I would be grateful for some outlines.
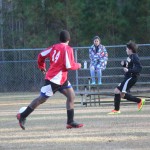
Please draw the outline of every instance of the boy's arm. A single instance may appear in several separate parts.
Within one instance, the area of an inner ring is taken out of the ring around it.
[[[49,57],[50,52],[52,48],[53,47],[51,47],[47,48],[47,49],[42,51],[42,52],[38,54],[38,67],[44,74],[46,72],[46,68],[45,59]]]
[[[122,67],[126,67],[126,61],[121,61],[121,63]]]
[[[128,69],[128,72],[133,73],[140,73],[142,69],[142,66],[138,57],[134,56],[133,57],[133,63],[134,65],[132,69]]]
[[[73,49],[71,48],[67,50],[66,49],[65,55],[65,59],[66,69],[75,70],[80,69],[81,68],[81,64],[80,63],[76,63],[74,59]]]

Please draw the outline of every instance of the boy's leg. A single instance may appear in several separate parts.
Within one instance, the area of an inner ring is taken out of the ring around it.
[[[107,114],[120,114],[121,113],[120,110],[120,104],[121,98],[120,91],[117,87],[114,91],[115,92],[114,101],[114,110],[113,110],[109,113]]]
[[[115,95],[114,102],[115,109],[111,112],[113,113],[108,113],[111,114],[115,114],[116,111],[120,113],[119,109],[120,111],[120,104],[121,98],[123,94],[123,93],[127,93],[127,92],[131,87],[132,86],[133,86],[136,81],[137,80],[133,80],[132,76],[131,78],[126,78],[123,80],[124,81],[120,83],[117,87],[117,89],[116,87],[114,91]],[[114,111],[114,113],[112,112]]]
[[[124,99],[128,99],[126,100],[138,103],[138,110],[140,111],[145,103],[145,99],[141,99],[131,95],[131,94],[126,93],[124,97]]]
[[[41,104],[45,102],[48,98],[49,97],[44,97],[40,95],[40,96],[33,100],[29,105],[25,111],[21,113],[21,115],[24,119],[25,118],[29,115],[30,115],[30,112],[31,114],[34,110],[36,108]]]
[[[120,109],[120,104],[121,98],[120,94],[115,94],[114,101],[114,106],[116,111],[119,111]]]
[[[47,83],[41,88],[41,95],[35,99],[30,103],[25,111],[21,113],[18,113],[17,116],[16,116],[19,121],[19,124],[22,129],[25,130],[25,126],[24,126],[26,118],[27,117],[33,112],[35,108],[39,106],[39,105],[43,103],[51,96],[52,96],[56,89],[57,91],[59,87],[59,86],[46,80],[45,82]]]
[[[35,108],[39,106],[41,104],[45,102],[48,98],[40,96],[38,98],[34,99],[26,109],[24,112],[16,114],[18,115],[16,116],[19,121],[19,124],[22,129],[25,130],[25,126],[24,126],[26,118],[27,117],[33,112]]]
[[[63,94],[67,97],[66,105],[67,113],[67,124],[66,128],[79,128],[83,126],[83,124],[80,124],[74,121],[74,104],[75,94],[73,89],[70,85],[69,89],[68,87],[62,89],[61,92]]]
[[[126,93],[124,97],[124,99],[127,99],[128,101],[137,102],[135,103],[140,103],[141,99],[131,95],[131,94]]]
[[[74,104],[75,94],[73,90],[73,88],[66,88],[68,89],[64,89],[62,90],[62,94],[64,94],[67,98],[66,102],[67,116],[67,124],[73,122],[74,120]]]
[[[135,102],[138,103],[138,110],[140,111],[145,103],[145,99],[141,99],[131,95],[132,94],[127,93],[127,91],[128,91],[132,88],[130,87],[134,87],[132,86],[136,84],[134,83],[136,83],[138,78],[134,77],[132,77],[127,80],[127,84],[125,90],[126,92],[124,93],[126,93],[123,97],[123,98],[128,100],[129,101]]]

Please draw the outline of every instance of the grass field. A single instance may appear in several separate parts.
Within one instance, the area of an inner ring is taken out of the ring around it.
[[[85,124],[84,128],[74,129],[66,129],[66,117],[65,102],[65,98],[57,94],[52,98],[42,105],[31,114],[27,119],[26,130],[22,130],[19,126],[15,116],[19,108],[23,106],[27,106],[33,98],[37,97],[37,94],[27,93],[22,95],[19,93],[10,95],[9,93],[4,95],[0,93],[0,150],[60,150],[58,149],[65,150],[150,150],[150,121],[149,104],[147,103],[143,108],[141,112],[137,112],[137,104],[125,105],[121,103],[121,109],[122,113],[119,115],[107,115],[113,108],[113,104],[109,105],[105,105],[89,107],[82,107],[78,104],[75,105],[75,120]]]

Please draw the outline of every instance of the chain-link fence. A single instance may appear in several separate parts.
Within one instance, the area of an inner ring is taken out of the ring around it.
[[[126,60],[127,56],[126,51],[126,45],[115,45],[113,46],[106,46],[107,51],[109,56],[108,60],[107,69],[102,72],[102,76],[103,88],[105,84],[106,85],[110,87],[112,85],[110,84],[114,85],[113,83],[117,83],[117,84],[121,82],[123,78],[124,72],[122,67],[120,63],[122,60]],[[84,85],[89,84],[89,80],[88,79],[90,76],[90,72],[89,67],[90,63],[89,56],[89,47],[77,47],[75,53],[77,57],[76,59],[83,65],[85,60],[88,62],[88,68],[86,69],[81,69],[78,71],[76,73],[77,78],[76,79],[76,89],[78,90],[79,85]],[[149,84],[150,82],[150,44],[141,44],[139,45],[138,54],[139,55],[143,68],[141,75],[138,81],[139,84]]]
[[[42,85],[43,81],[43,76],[37,67],[37,56],[41,49],[7,49],[3,50],[0,50],[0,66],[1,70],[0,75],[0,84],[1,84],[0,88],[0,92],[23,91],[32,91],[36,90]]]
[[[42,49],[1,49],[0,52],[0,69],[1,67],[0,76],[0,92],[14,92],[35,91],[39,91],[40,87],[43,85],[44,81],[44,76],[39,70],[37,66],[37,56],[39,52],[44,49],[40,48]],[[120,45],[116,46],[106,46],[108,53],[109,57],[107,66],[106,70],[103,71],[103,76],[102,78],[103,84],[114,83],[118,83],[123,80],[122,79],[123,72],[122,68],[120,64],[120,61],[126,59],[127,56],[125,48],[125,45]],[[69,71],[69,80],[76,90],[78,90],[78,86],[81,85],[88,84],[88,77],[90,77],[89,64],[90,60],[89,59],[89,47],[74,47],[74,51],[76,60],[82,64],[82,67],[85,60],[88,62],[88,68],[86,69],[81,69],[77,71]],[[138,53],[141,60],[141,62],[143,66],[142,75],[138,81],[138,82],[145,83],[149,83],[150,77],[149,78],[150,70],[150,44],[141,44],[143,45],[139,45],[139,48]],[[49,63],[48,59],[47,62],[47,66],[48,68]]]

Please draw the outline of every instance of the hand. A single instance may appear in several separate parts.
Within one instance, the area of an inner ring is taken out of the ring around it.
[[[123,66],[124,65],[124,61],[121,61],[121,65]]]
[[[123,68],[124,71],[127,72],[128,72],[128,69],[127,68]]]
[[[81,63],[78,63],[79,67],[80,70],[81,67]]]
[[[46,69],[45,68],[40,70],[43,72],[41,73],[46,74]]]

